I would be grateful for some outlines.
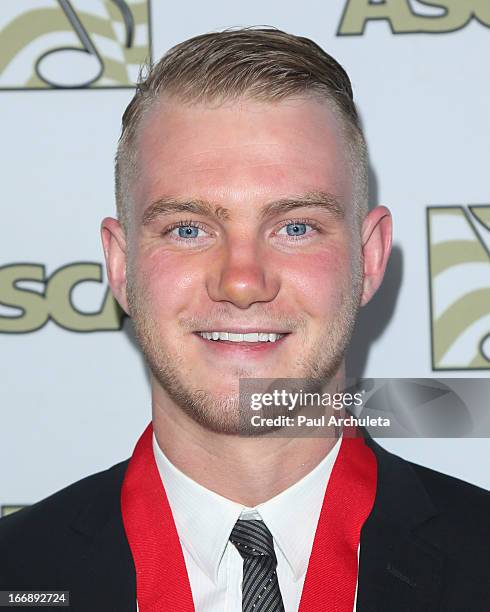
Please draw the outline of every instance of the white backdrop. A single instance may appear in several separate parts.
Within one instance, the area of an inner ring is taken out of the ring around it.
[[[0,6],[1,225],[0,232],[0,364],[0,506],[29,504],[80,478],[128,457],[151,415],[148,379],[127,320],[122,330],[72,331],[76,327],[115,327],[109,304],[103,316],[86,318],[101,309],[107,286],[105,273],[97,283],[97,264],[104,264],[98,229],[103,216],[115,214],[113,191],[113,158],[120,127],[120,118],[134,91],[119,84],[133,77],[138,58],[147,52],[146,1],[126,0],[135,17],[133,52],[121,53],[126,24],[108,0],[73,0],[71,4],[105,62],[106,72],[92,88],[53,89],[31,74],[33,64],[46,49],[81,44],[57,0],[3,0]],[[372,201],[388,205],[394,214],[395,248],[384,287],[362,315],[349,360],[351,373],[372,377],[489,377],[490,366],[490,300],[484,301],[490,288],[489,230],[490,222],[488,171],[490,156],[490,83],[488,72],[490,11],[483,0],[466,0],[464,10],[447,0],[448,12],[413,0],[386,0],[385,4],[363,0],[267,0],[249,0],[245,3],[213,0],[173,3],[153,0],[150,9],[153,59],[160,57],[169,47],[193,35],[230,26],[267,24],[314,39],[344,65],[350,75],[370,148],[372,172]],[[490,488],[490,441],[476,438],[465,440],[379,440],[384,446],[415,461]],[[443,233],[446,241],[455,240],[455,261],[445,265],[434,245],[432,266],[451,266],[446,276],[429,281],[428,207],[455,207],[434,218],[431,230],[434,244]],[[430,286],[436,316],[471,291],[479,294],[444,319],[434,321],[432,340],[454,352],[432,354]],[[51,10],[44,33],[21,16],[39,5]],[[60,66],[43,64],[45,72],[60,70],[61,78],[73,78],[76,55],[65,54]],[[108,22],[92,22],[86,15],[104,15],[111,16],[114,36],[104,34]],[[20,50],[12,41],[13,21],[26,34]],[[43,282],[59,269],[75,264],[92,264],[66,270],[51,284]],[[71,293],[72,305],[87,316],[74,314],[69,302],[69,288],[77,273],[81,274]],[[40,326],[44,315],[53,317],[35,331],[25,331],[36,317]],[[362,15],[369,17],[362,34],[356,34]],[[31,319],[13,305],[23,303]],[[467,205],[481,205],[475,217]],[[460,255],[472,251],[474,259]]]

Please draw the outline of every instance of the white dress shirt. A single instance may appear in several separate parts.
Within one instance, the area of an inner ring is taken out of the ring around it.
[[[340,439],[318,465],[299,481],[269,500],[252,508],[234,502],[198,484],[174,466],[159,447],[153,434],[153,452],[172,512],[183,553],[196,612],[242,612],[241,586],[243,571],[243,559],[229,539],[231,531],[238,519],[253,519],[264,520],[272,535],[277,559],[277,576],[286,612],[297,612],[316,529],[327,484],[340,447]],[[354,612],[356,607],[357,585],[354,603]]]

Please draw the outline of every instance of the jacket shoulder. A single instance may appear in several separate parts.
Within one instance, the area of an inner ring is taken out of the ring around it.
[[[440,546],[451,556],[458,559],[469,558],[477,556],[486,563],[487,571],[490,571],[490,491],[457,478],[417,464],[409,462],[422,483],[438,512],[438,520],[431,521],[428,526],[432,531],[432,536],[437,539]]]
[[[84,502],[89,502],[95,498],[101,490],[108,494],[122,484],[122,480],[128,461],[126,460],[107,469],[83,478],[71,484],[33,504],[25,507],[0,519],[0,547],[11,537],[19,536],[27,530],[36,530],[53,524],[59,527],[70,522],[76,518],[81,506]]]
[[[371,447],[378,459],[378,465],[381,469],[383,474],[391,485],[410,479],[414,476],[426,492],[437,510],[441,512],[459,513],[470,505],[476,513],[487,522],[489,518],[490,502],[490,491],[453,476],[448,475],[436,470],[413,462],[387,450],[370,437],[365,442]]]
[[[477,558],[486,571],[490,573],[490,491],[460,479],[410,461],[388,451],[376,443],[371,443],[386,476],[387,488],[392,489],[387,494],[391,501],[390,509],[403,515],[408,521],[423,503],[425,510],[418,522],[417,531],[421,537],[459,564]]]
[[[90,524],[95,516],[98,525],[108,522],[118,510],[121,485],[128,462],[128,459],[115,465],[108,469],[86,477],[33,504],[0,519],[0,586],[9,586],[23,583],[25,577],[42,576],[49,568],[50,576],[56,577],[57,567],[61,571],[71,562],[83,548],[89,533],[89,529],[84,533],[83,524]]]
[[[450,510],[459,512],[470,505],[473,512],[484,512],[486,520],[490,520],[490,491],[478,486],[458,478],[412,462],[408,462],[415,471],[426,489],[430,492],[438,507],[442,510]]]

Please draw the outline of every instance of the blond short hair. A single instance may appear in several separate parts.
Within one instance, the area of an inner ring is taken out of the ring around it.
[[[352,165],[354,182],[354,204],[358,219],[362,219],[367,211],[368,193],[368,161],[366,144],[355,103],[349,77],[341,65],[312,40],[273,28],[247,27],[204,34],[189,39],[173,47],[156,63],[147,67],[145,76],[141,76],[134,96],[123,114],[122,130],[117,149],[115,168],[115,183],[117,215],[124,228],[128,227],[130,205],[130,186],[137,167],[136,138],[141,120],[161,95],[172,96],[183,103],[220,102],[246,97],[257,101],[272,102],[296,96],[313,96],[328,101],[331,109],[341,120]]]

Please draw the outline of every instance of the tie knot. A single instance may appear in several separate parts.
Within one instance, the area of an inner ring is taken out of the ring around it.
[[[233,529],[230,536],[230,540],[236,547],[243,559],[252,557],[267,556],[273,559],[274,563],[276,562],[272,535],[263,521],[259,520],[238,520]]]

